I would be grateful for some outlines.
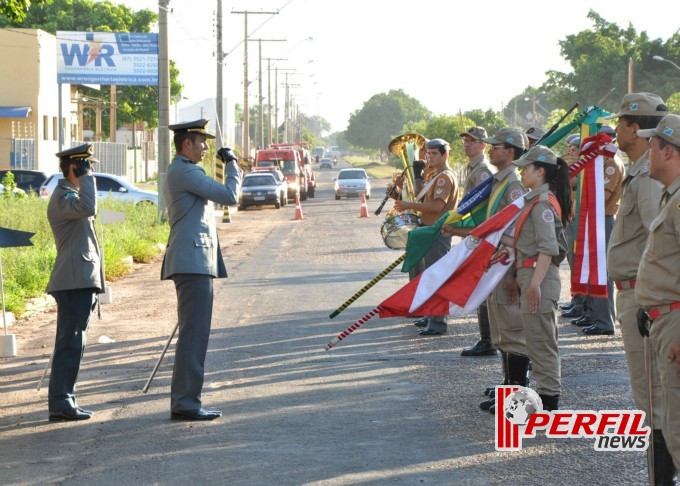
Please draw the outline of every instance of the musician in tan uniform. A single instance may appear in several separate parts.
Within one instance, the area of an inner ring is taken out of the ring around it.
[[[400,212],[407,210],[420,211],[423,225],[432,225],[446,212],[455,208],[458,198],[458,192],[457,183],[453,172],[448,165],[449,147],[448,142],[442,139],[434,139],[426,142],[427,157],[429,170],[422,190],[425,194],[421,202],[409,202],[398,199],[395,203],[395,209]],[[441,235],[423,260],[423,265],[426,269],[448,252],[451,248],[451,238]],[[428,316],[427,326],[418,333],[422,336],[433,336],[445,334],[447,330],[447,315],[441,316]]]
[[[489,314],[490,330],[493,346],[501,350],[501,362],[504,378],[504,384],[526,385],[529,365],[519,305],[519,299],[516,285],[508,286],[506,280],[502,280],[486,300]],[[491,145],[490,162],[498,171],[493,175],[493,181],[487,207],[487,219],[503,209],[525,194],[526,190],[521,183],[513,161],[520,158],[525,153],[525,145],[522,131],[515,128],[502,128],[493,137],[482,139]],[[457,228],[449,225],[443,228],[443,233],[466,237],[472,228]],[[495,399],[493,397],[480,403],[480,408],[494,412]],[[510,252],[510,248],[506,247],[498,250]],[[488,388],[484,394],[491,394],[492,388]]]
[[[572,207],[568,165],[563,159],[559,159],[551,150],[543,146],[535,146],[528,151],[524,158],[514,161],[515,166],[522,167],[522,184],[531,191],[526,197],[526,203],[516,223],[514,241],[516,256],[516,278],[520,288],[520,305],[527,352],[533,364],[533,376],[537,383],[537,391],[542,400],[544,410],[557,410],[561,391],[561,375],[557,336],[556,311],[561,289],[559,266],[566,256],[567,244],[564,232],[564,225],[571,215]]]
[[[466,168],[466,179],[463,196],[493,175],[494,171],[489,164],[489,160],[485,154],[486,144],[482,139],[489,137],[484,127],[469,127],[466,132],[460,133],[459,137],[463,139],[464,151],[469,163]],[[461,356],[483,356],[496,355],[497,352],[492,343],[489,319],[487,306],[485,301],[477,310],[478,323],[480,338],[474,346],[465,349],[461,352]]]
[[[652,347],[652,354],[656,356],[660,381],[663,392],[661,406],[663,422],[654,422],[655,484],[674,484],[673,476],[680,465],[680,115],[668,115],[662,119],[655,129],[637,130],[636,135],[643,138],[651,137],[649,141],[649,176],[663,184],[658,216],[652,222],[649,229],[649,235],[639,267],[634,291],[636,301],[646,312],[651,322],[650,336]],[[672,458],[672,462],[663,453],[664,442]],[[658,427],[662,427],[662,437],[658,433]],[[657,447],[663,450],[657,453]]]
[[[658,214],[662,185],[650,178],[648,162],[649,150],[648,139],[638,135],[638,130],[655,128],[668,109],[660,97],[650,93],[631,93],[624,96],[619,114],[612,115],[619,118],[616,130],[618,147],[628,155],[629,164],[622,186],[621,202],[608,247],[607,266],[609,277],[614,281],[618,291],[616,299],[617,315],[620,323],[624,349],[628,366],[632,392],[636,407],[649,413],[647,405],[647,374],[645,370],[644,341],[638,330],[636,314],[638,309],[634,294],[638,269],[649,233],[650,226]],[[652,383],[653,421],[655,425],[664,423],[661,406],[663,398],[656,365],[652,365]],[[665,448],[660,442],[654,452],[661,462]],[[653,431],[658,441],[663,440],[661,429]]]

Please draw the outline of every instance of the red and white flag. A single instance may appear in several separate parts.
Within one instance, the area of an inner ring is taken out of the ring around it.
[[[510,230],[525,203],[523,196],[477,227],[450,251],[418,276],[380,304],[380,318],[413,315],[434,315],[461,314],[470,312],[479,306],[499,283],[514,261],[514,253],[513,249],[499,243],[502,235]]]

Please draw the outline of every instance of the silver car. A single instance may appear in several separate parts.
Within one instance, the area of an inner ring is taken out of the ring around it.
[[[341,169],[335,182],[335,199],[338,200],[342,197],[360,197],[361,195],[365,195],[366,199],[369,199],[371,190],[370,179],[364,169],[360,168],[347,168],[345,169]]]
[[[113,174],[94,173],[99,198],[111,197],[119,200],[132,202],[136,204],[152,203],[158,206],[158,194],[153,192],[142,190]],[[60,179],[63,179],[63,173],[57,173],[50,176],[40,188],[39,195],[43,198],[49,198],[56,187]]]

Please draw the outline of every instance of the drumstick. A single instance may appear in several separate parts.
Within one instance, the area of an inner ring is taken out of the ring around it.
[[[386,268],[379,274],[361,289],[351,297],[348,300],[332,313],[328,316],[332,319],[338,315],[346,308],[350,305],[380,280],[393,270],[397,266],[406,259],[406,253],[404,253],[396,260]]]

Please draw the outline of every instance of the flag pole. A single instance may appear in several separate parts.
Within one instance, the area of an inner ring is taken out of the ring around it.
[[[361,289],[357,292],[338,308],[332,313],[328,316],[332,319],[338,315],[380,280],[383,278],[402,262],[403,262],[406,257],[406,253],[404,253],[396,260],[386,268],[379,274]]]
[[[344,331],[327,343],[324,349],[325,351],[329,350],[342,340],[361,326],[377,314],[382,310],[382,306],[379,305],[367,314],[350,326]]]

